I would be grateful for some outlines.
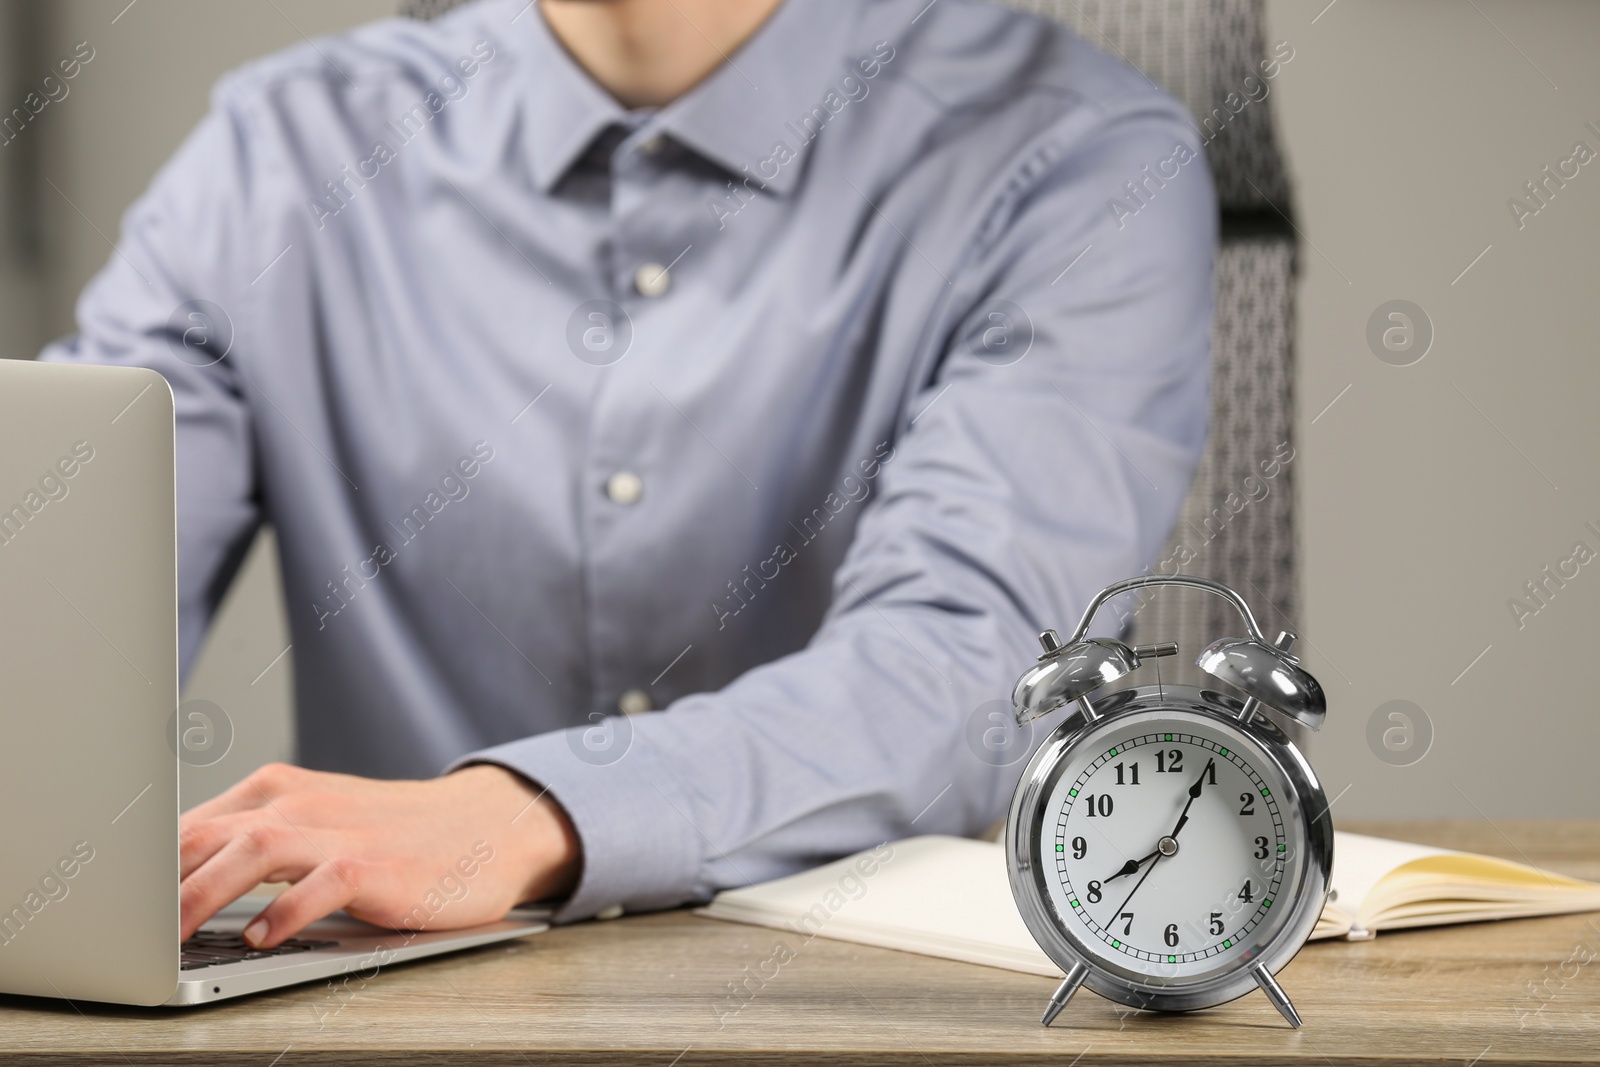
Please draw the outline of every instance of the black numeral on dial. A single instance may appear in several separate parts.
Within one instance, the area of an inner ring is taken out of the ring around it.
[[[1084,799],[1087,805],[1087,817],[1093,817],[1097,815],[1101,817],[1109,817],[1113,810],[1113,798],[1108,794],[1085,794]]]

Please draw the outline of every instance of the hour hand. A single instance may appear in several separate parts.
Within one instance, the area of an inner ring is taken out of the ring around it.
[[[1129,860],[1114,874],[1103,880],[1108,882],[1117,878],[1134,874],[1146,863],[1154,859],[1159,853],[1159,849],[1137,860]]]

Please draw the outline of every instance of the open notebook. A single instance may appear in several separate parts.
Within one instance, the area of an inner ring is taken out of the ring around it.
[[[942,836],[923,836],[895,843],[782,879],[720,893],[698,915],[784,929],[805,937],[816,935],[1049,976],[1062,974],[1037,946],[1018,915],[1007,881],[1003,848],[999,843]],[[1378,930],[1600,909],[1600,885],[1493,858],[1346,833],[1336,832],[1332,896],[1311,937],[1371,938]]]

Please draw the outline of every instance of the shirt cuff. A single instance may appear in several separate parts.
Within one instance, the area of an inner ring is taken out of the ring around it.
[[[701,882],[702,842],[690,819],[692,812],[689,800],[659,752],[645,740],[631,718],[625,717],[522,739],[467,754],[451,764],[445,773],[473,763],[495,763],[517,772],[541,787],[564,808],[583,846],[580,880],[570,898],[557,907],[552,921],[560,923],[581,920],[620,906],[625,911],[658,910],[709,896]]]

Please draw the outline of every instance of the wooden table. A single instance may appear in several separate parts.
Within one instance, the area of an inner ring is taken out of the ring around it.
[[[567,927],[504,946],[393,968],[370,981],[306,986],[188,1011],[124,1009],[0,996],[0,1053],[8,1062],[249,1064],[262,1067],[334,1062],[472,1064],[849,1064],[1146,1063],[1225,1064],[1306,1061],[1339,1065],[1413,1063],[1568,1063],[1600,1060],[1600,914],[1383,934],[1373,941],[1311,943],[1280,976],[1306,1020],[1303,1031],[1291,1032],[1259,994],[1194,1016],[1131,1013],[1084,990],[1049,1031],[1036,1022],[1052,980],[815,938],[780,966],[771,962],[778,932],[705,920],[680,911]],[[1522,859],[1579,877],[1600,880],[1600,822],[1351,824],[1350,829]],[[752,975],[747,998],[729,991]]]

